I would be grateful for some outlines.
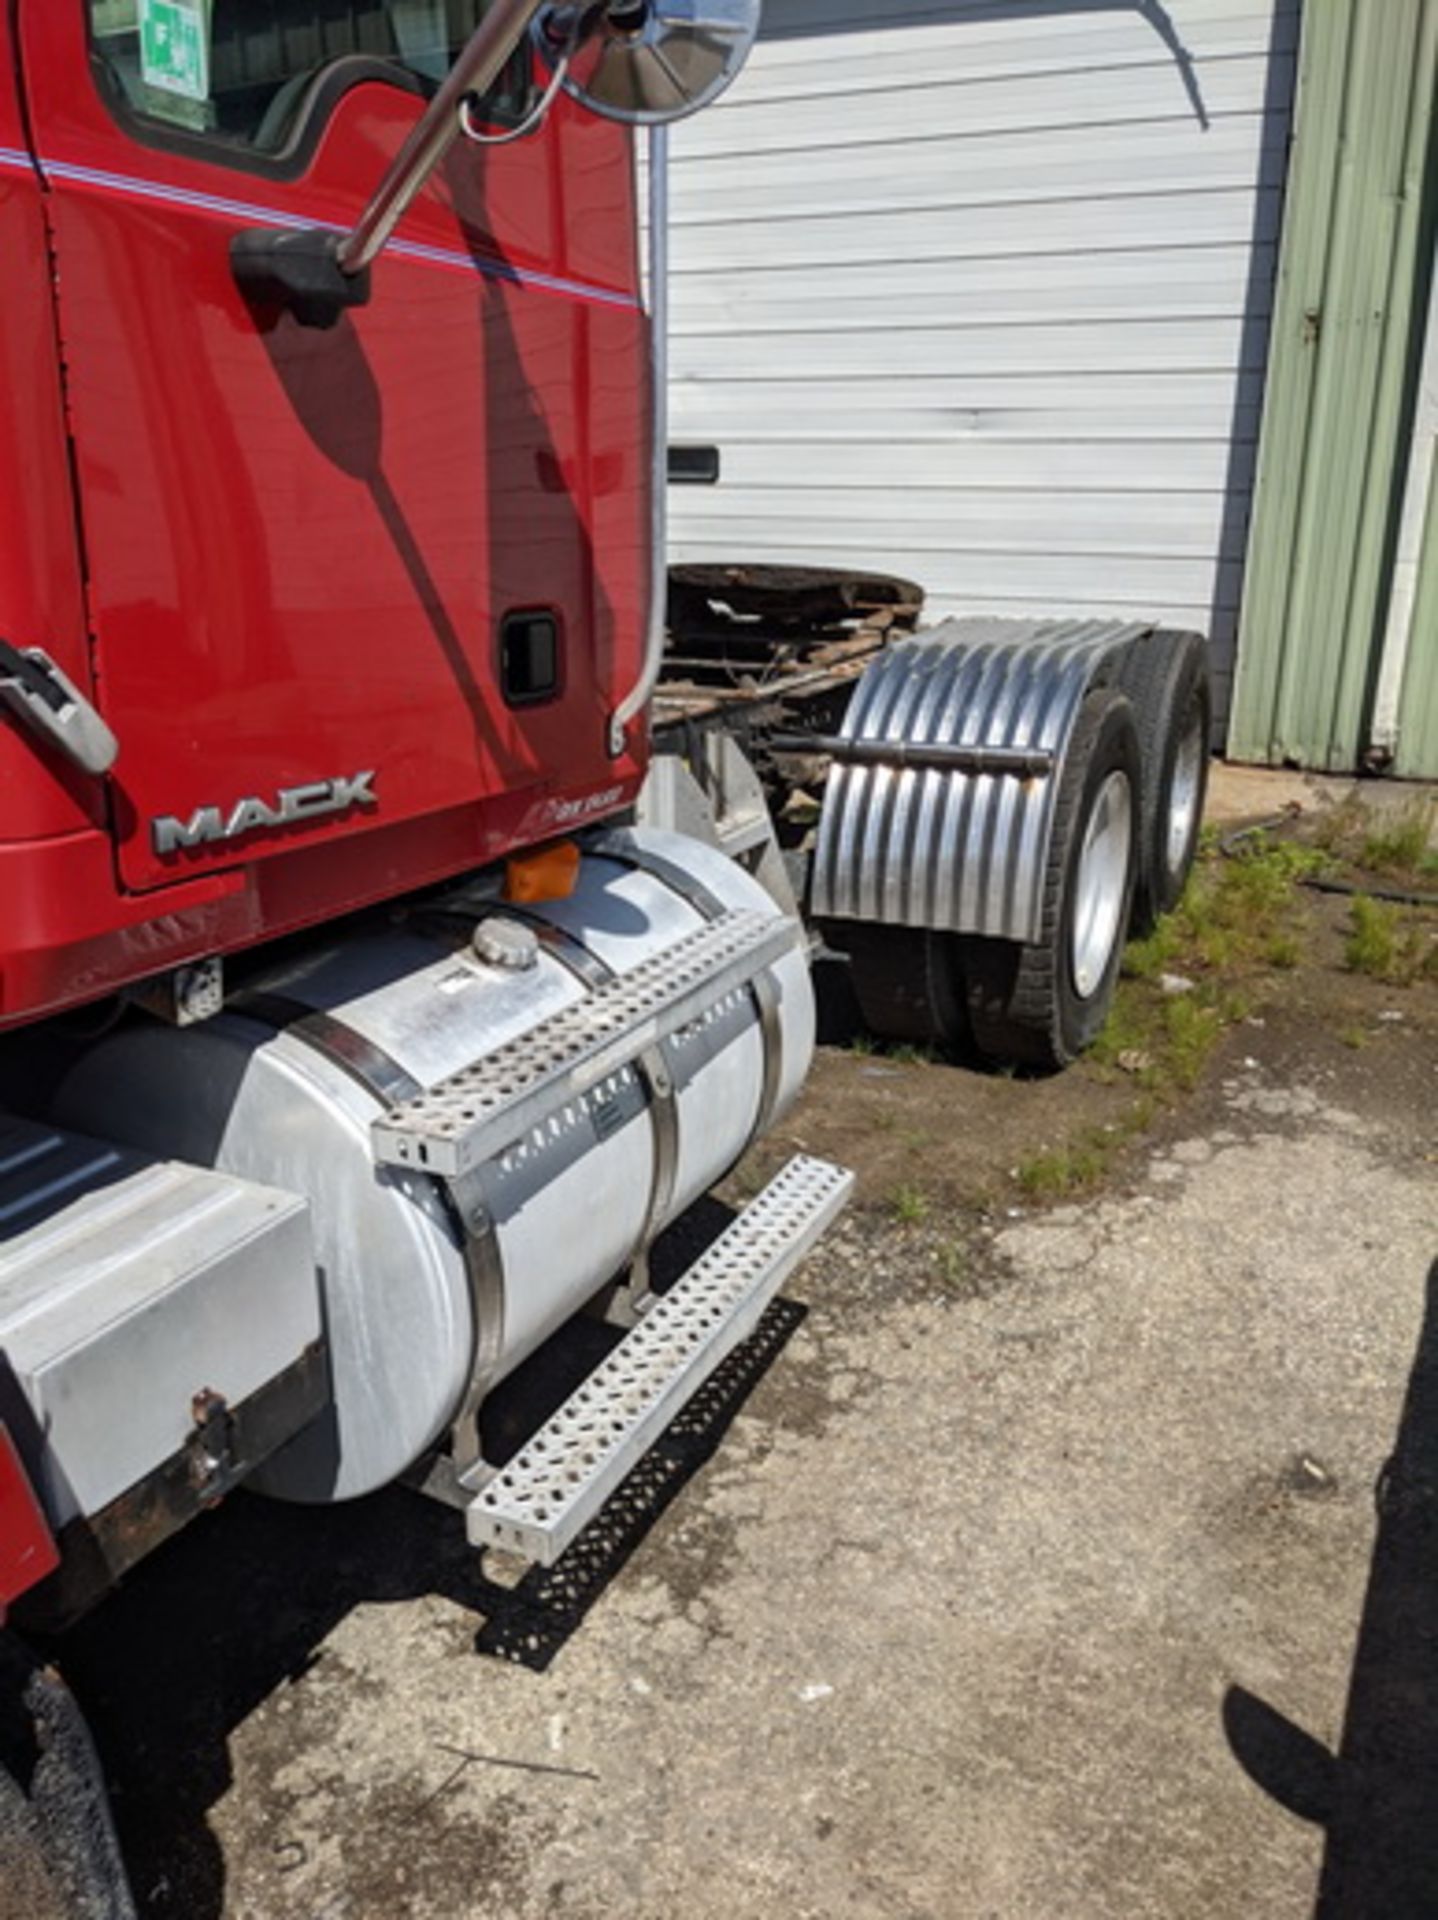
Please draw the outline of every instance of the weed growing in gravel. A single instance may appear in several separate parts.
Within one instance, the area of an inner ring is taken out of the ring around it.
[[[1098,1184],[1109,1166],[1111,1148],[1101,1135],[1091,1133],[1068,1145],[1038,1153],[1021,1163],[1016,1170],[1017,1184],[1026,1195],[1035,1199],[1056,1199],[1084,1191]]]
[[[893,1191],[889,1199],[889,1208],[895,1220],[902,1226],[915,1227],[923,1224],[930,1212],[930,1202],[923,1189],[911,1183],[900,1183]]]
[[[1438,978],[1438,939],[1422,926],[1405,919],[1397,905],[1357,894],[1351,904],[1351,929],[1345,948],[1345,964],[1352,971],[1368,975],[1393,985],[1409,985],[1421,977]]]
[[[1383,979],[1391,978],[1396,956],[1397,934],[1397,911],[1392,905],[1362,895],[1353,899],[1351,910],[1351,930],[1345,948],[1345,963],[1350,970]]]
[[[950,1240],[942,1243],[936,1251],[935,1259],[941,1278],[949,1287],[961,1287],[967,1282],[969,1275],[969,1259],[967,1249],[961,1241]]]
[[[938,1056],[932,1047],[911,1043],[900,1043],[887,1048],[887,1056],[897,1064],[906,1065],[935,1064]]]

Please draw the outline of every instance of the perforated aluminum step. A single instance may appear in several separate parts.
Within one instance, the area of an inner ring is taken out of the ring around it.
[[[794,947],[800,934],[792,919],[732,909],[468,1067],[376,1119],[371,1132],[377,1161],[449,1177],[458,1177],[511,1144],[566,1099],[576,1097],[706,1011],[723,995],[750,979]]]
[[[598,1511],[657,1437],[728,1354],[752,1332],[770,1298],[848,1201],[854,1175],[828,1163],[804,1155],[794,1157],[511,1461],[487,1483],[467,1510],[467,1535],[475,1545],[496,1545],[550,1566]]]

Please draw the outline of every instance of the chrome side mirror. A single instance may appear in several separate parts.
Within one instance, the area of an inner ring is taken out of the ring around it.
[[[568,60],[565,89],[599,116],[633,126],[660,126],[703,109],[727,89],[745,64],[760,27],[761,0],[609,0],[607,5],[552,7],[537,21],[534,38],[542,56],[552,68]]]

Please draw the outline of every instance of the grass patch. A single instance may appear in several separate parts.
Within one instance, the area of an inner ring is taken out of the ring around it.
[[[1424,794],[1394,807],[1367,806],[1357,794],[1352,794],[1318,819],[1312,837],[1336,861],[1404,884],[1424,886],[1438,878],[1438,800]]]
[[[1143,938],[1130,943],[1124,958],[1124,972],[1130,978],[1155,981],[1166,973],[1209,975],[1261,967],[1293,968],[1302,961],[1304,920],[1295,889],[1298,881],[1331,865],[1326,852],[1258,833],[1238,842],[1230,856],[1201,855],[1179,906]]]
[[[1123,1149],[1151,1124],[1156,1108],[1152,1099],[1142,1095],[1119,1121],[1100,1127],[1091,1127],[1056,1148],[1042,1150],[1018,1165],[1014,1175],[1017,1185],[1029,1199],[1051,1200],[1084,1194],[1100,1184]]]
[[[1289,968],[1301,961],[1306,920],[1297,891],[1297,882],[1331,864],[1322,850],[1274,840],[1262,832],[1242,841],[1229,856],[1200,859],[1176,911],[1162,920],[1147,939],[1130,944],[1124,969],[1135,977],[1152,978],[1164,970],[1189,974],[1221,973],[1273,966]]]
[[[938,1049],[918,1043],[886,1041],[859,1026],[846,1041],[849,1051],[857,1057],[881,1059],[901,1067],[936,1064],[940,1062],[942,1057]]]
[[[1121,980],[1104,1027],[1094,1042],[1087,1057],[1090,1065],[1100,1071],[1101,1077],[1113,1082],[1119,1072],[1130,1073],[1141,1086],[1150,1084],[1155,1071],[1156,1061],[1152,1050],[1155,1037],[1155,1002],[1150,994],[1137,990],[1131,980]]]
[[[1167,1064],[1174,1080],[1183,1091],[1191,1090],[1198,1082],[1209,1055],[1225,1024],[1222,1005],[1193,994],[1169,1000],[1165,1009],[1165,1035],[1167,1042]]]
[[[1074,1068],[1113,1086],[1131,1085],[1136,1095],[1124,1118],[1111,1128],[1089,1129],[1034,1154],[1013,1171],[1014,1184],[1037,1203],[1084,1194],[1106,1178],[1116,1154],[1197,1084],[1222,1036],[1274,990],[1275,981],[1309,961],[1318,920],[1303,880],[1364,859],[1398,873],[1402,862],[1433,860],[1426,846],[1434,818],[1427,800],[1377,823],[1361,804],[1336,808],[1319,823],[1322,845],[1301,844],[1260,830],[1223,843],[1207,828],[1183,900],[1148,935],[1129,944],[1109,1018],[1084,1061]],[[1347,967],[1394,986],[1438,977],[1438,922],[1427,912],[1356,895],[1346,953]],[[1335,1033],[1341,1044],[1356,1049],[1369,1044],[1374,1035],[1356,1022]]]
[[[1151,1126],[1154,1116],[1197,1085],[1223,1033],[1248,1013],[1264,979],[1300,967],[1308,951],[1312,915],[1298,887],[1303,876],[1330,865],[1328,853],[1258,833],[1239,841],[1226,856],[1212,833],[1206,833],[1184,899],[1148,935],[1129,944],[1109,1018],[1081,1067],[1111,1085],[1131,1084],[1137,1096],[1123,1118],[1110,1128],[1092,1129],[1032,1156],[1014,1171],[1016,1184],[1030,1200],[1053,1200],[1086,1193],[1105,1179],[1118,1153]]]
[[[1438,803],[1425,798],[1388,811],[1371,821],[1359,851],[1358,864],[1370,871],[1407,879],[1438,872],[1438,854],[1431,850],[1438,833]]]
[[[1111,1153],[1102,1136],[1090,1134],[1077,1141],[1055,1149],[1043,1151],[1022,1162],[1016,1171],[1017,1185],[1030,1199],[1057,1199],[1086,1191],[1097,1184],[1109,1167]]]
[[[1345,947],[1345,963],[1350,971],[1364,974],[1392,985],[1409,986],[1422,977],[1438,978],[1438,938],[1403,914],[1396,904],[1356,894],[1350,909],[1350,930]]]
[[[1167,1100],[1195,1086],[1221,1033],[1248,1012],[1254,982],[1271,973],[1291,971],[1301,965],[1307,950],[1309,916],[1297,886],[1303,876],[1329,863],[1327,854],[1258,834],[1238,843],[1236,852],[1223,858],[1211,840],[1199,859],[1180,905],[1143,938],[1130,943],[1124,956],[1123,973],[1110,1015],[1089,1056],[1099,1075],[1111,1081],[1126,1072],[1146,1091]]]

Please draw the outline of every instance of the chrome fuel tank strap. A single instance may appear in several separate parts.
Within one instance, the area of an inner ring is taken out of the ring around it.
[[[424,1086],[383,1048],[329,1013],[282,994],[257,990],[241,992],[227,999],[228,1010],[300,1039],[386,1105],[422,1094]]]
[[[474,1468],[480,1461],[479,1410],[497,1372],[504,1345],[505,1271],[495,1220],[486,1202],[482,1168],[463,1177],[435,1180],[463,1254],[472,1321],[472,1349],[465,1390],[451,1429],[451,1450],[446,1470],[454,1476]],[[385,1106],[422,1095],[425,1087],[382,1048],[333,1015],[283,995],[256,991],[235,996],[230,1003],[231,1010],[302,1041],[345,1073]]]
[[[692,907],[707,921],[713,922],[722,918],[727,910],[726,903],[695,875],[648,844],[641,844],[625,830],[611,830],[600,833],[586,843],[586,850],[634,870],[649,874]]]

